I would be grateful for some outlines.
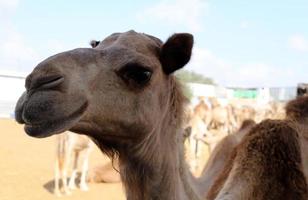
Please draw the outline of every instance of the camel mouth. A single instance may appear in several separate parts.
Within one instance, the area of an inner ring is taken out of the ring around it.
[[[26,134],[32,137],[39,138],[44,138],[57,134],[61,133],[68,130],[74,126],[81,118],[82,116],[85,112],[88,107],[88,103],[87,101],[74,112],[68,116],[66,117],[60,118],[53,120],[44,121],[39,123],[25,123],[24,128]]]

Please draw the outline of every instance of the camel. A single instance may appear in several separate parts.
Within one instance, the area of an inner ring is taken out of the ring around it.
[[[116,158],[113,162],[109,162],[106,164],[101,164],[96,166],[92,169],[89,170],[88,180],[89,182],[100,183],[116,183],[121,181],[120,175],[118,171],[118,161]]]
[[[90,154],[94,146],[93,142],[87,136],[79,134],[79,135],[73,133],[68,131],[64,132],[64,133],[57,135],[56,140],[57,144],[56,153],[55,178],[55,185],[54,192],[57,196],[61,196],[60,185],[60,178],[62,181],[62,186],[64,194],[71,194],[70,190],[76,189],[76,181],[78,169],[78,163],[80,163],[82,167],[80,182],[79,186],[81,190],[86,191],[88,190],[87,180],[88,166],[88,162]],[[67,175],[69,171],[71,164],[73,168],[72,171],[71,176],[67,184]]]
[[[195,185],[196,181],[190,173],[184,159],[183,142],[181,133],[184,105],[186,101],[180,86],[173,73],[184,66],[190,60],[193,43],[193,35],[186,33],[173,34],[165,43],[155,37],[133,31],[128,32],[112,34],[101,42],[94,48],[80,48],[61,53],[48,58],[40,63],[26,79],[26,93],[21,97],[16,106],[16,120],[20,123],[25,124],[24,129],[29,136],[43,138],[68,130],[90,136],[104,153],[112,157],[118,157],[120,174],[128,200],[164,199],[177,200],[201,200],[201,191],[197,191]]]
[[[206,196],[209,190],[214,183],[215,179],[220,173],[223,169],[228,159],[231,155],[232,150],[240,143],[242,139],[256,124],[253,120],[244,120],[240,128],[234,134],[228,135],[222,139],[218,136],[211,138],[205,137],[200,140],[206,143],[218,143],[211,154],[201,174],[202,179],[201,177],[198,181],[201,183],[205,182],[206,184],[198,184],[196,185],[203,188],[198,189],[203,192],[202,196]]]
[[[241,124],[246,120],[255,120],[256,116],[256,110],[251,106],[245,105],[243,105],[237,108],[234,108],[234,113],[236,124]],[[263,119],[263,114],[262,116],[262,121]],[[258,114],[260,112],[259,110]]]
[[[205,102],[204,99],[200,98],[198,104],[194,107],[193,112],[193,113],[190,120],[189,125],[191,127],[191,131],[189,137],[189,145],[190,149],[189,151],[190,157],[189,155],[191,171],[195,172],[197,170],[198,166],[198,159],[200,156],[200,145],[202,144],[198,144],[198,138],[203,137],[206,133],[206,135],[211,134],[208,130],[208,126],[210,122],[211,118],[211,111],[210,109]]]
[[[153,36],[132,31],[127,32],[112,34],[101,42],[94,48],[80,48],[64,52],[50,57],[38,64],[26,79],[26,92],[21,96],[16,105],[15,114],[17,122],[24,124],[25,132],[30,136],[38,138],[48,137],[69,130],[90,136],[104,153],[113,158],[118,158],[121,179],[123,183],[127,200],[165,199],[176,200],[204,200],[203,189],[209,183],[194,178],[189,171],[184,159],[183,140],[181,132],[185,99],[180,86],[173,73],[187,64],[190,59],[193,42],[193,35],[186,33],[177,33],[168,38],[165,43]],[[297,133],[303,133],[290,126],[284,121],[266,121],[256,126],[243,138],[241,143],[236,147],[222,172],[217,178],[207,194],[207,199],[266,199],[264,198],[254,198],[253,194],[262,195],[265,191],[271,199],[307,199],[307,186],[301,170],[301,160],[298,142]],[[257,181],[261,180],[271,185],[249,182],[246,170],[254,175],[259,175],[263,171],[254,171],[260,169],[269,169],[268,180],[257,176],[251,176]],[[271,137],[276,137],[287,152],[283,153],[271,141]],[[269,165],[259,164],[256,160],[264,158],[257,156],[262,153],[265,146],[264,154]],[[277,173],[284,174],[283,179],[287,185],[281,184],[276,178]],[[287,166],[277,160],[265,156],[276,156],[291,165]],[[243,173],[239,174],[236,170],[239,166]],[[304,125],[299,120],[296,125]],[[295,157],[289,150],[293,148]],[[292,170],[283,170],[285,166]],[[258,140],[259,135],[264,140]],[[291,157],[285,158],[285,153]],[[305,144],[306,140],[299,140]]]
[[[227,133],[231,133],[232,126],[235,121],[234,117],[229,106],[227,107],[222,106],[219,102],[215,97],[213,97],[209,98],[212,110],[211,108],[211,119],[209,124],[209,128],[218,130],[220,132]]]
[[[297,96],[303,96],[308,95],[308,83],[300,83],[299,85],[298,83],[297,90]]]
[[[231,200],[235,199],[242,200],[266,200],[264,199],[304,200],[308,200],[308,158],[307,154],[308,148],[308,97],[302,97],[289,102],[286,107],[286,118],[282,120],[266,120],[255,126],[252,129],[242,140],[240,144],[234,149],[229,157],[227,162],[212,186],[207,195],[207,200]]]

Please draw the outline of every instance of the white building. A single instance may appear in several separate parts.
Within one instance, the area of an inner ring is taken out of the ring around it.
[[[11,117],[11,119],[14,115],[15,104],[20,96],[25,90],[24,84],[25,82],[25,77],[23,74],[22,76],[14,74],[14,75],[8,73],[4,74],[5,73],[0,73],[0,93],[1,91],[0,98],[0,117],[6,117],[4,118]]]

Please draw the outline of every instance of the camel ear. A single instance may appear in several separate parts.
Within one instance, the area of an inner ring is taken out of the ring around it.
[[[175,34],[173,35],[163,44],[160,55],[160,60],[162,64],[163,69],[166,74],[170,74],[186,65],[190,59],[193,45],[193,35],[192,35],[188,33],[178,33],[180,34]]]
[[[303,96],[296,98],[296,99],[289,102],[288,103],[286,106],[286,113],[287,117],[292,118],[298,120],[303,120],[308,119],[308,96]]]
[[[101,41],[91,40],[90,44],[92,48],[95,48],[97,45],[98,47],[98,45],[100,42]]]

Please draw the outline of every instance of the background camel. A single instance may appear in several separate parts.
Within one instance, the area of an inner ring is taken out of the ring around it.
[[[217,99],[214,97],[210,97],[209,100],[211,107],[211,119],[209,125],[210,129],[214,129],[219,130],[223,132],[228,132],[229,130],[228,131],[230,121],[229,118],[229,113],[227,109],[219,103],[218,99]]]
[[[266,120],[257,125],[244,137],[242,141],[234,150],[227,163],[211,188],[207,196],[209,200],[214,199],[220,200],[225,199],[253,200],[278,199],[292,200],[294,199],[301,200],[308,199],[308,188],[307,184],[308,178],[308,158],[307,154],[308,146],[308,96],[289,102],[286,108],[287,118],[284,120]]]
[[[242,139],[256,124],[253,120],[245,120],[242,124],[238,131],[237,131],[233,134],[227,136],[221,140],[221,138],[217,139],[217,145],[214,149],[205,166],[201,175],[201,177],[198,181],[202,183],[203,182],[207,183],[206,185],[202,184],[197,184],[197,186],[201,187],[203,187],[199,189],[203,192],[202,196],[205,196],[208,192],[211,187],[214,183],[215,180],[221,172],[225,166],[228,160],[231,155],[232,150],[240,143]],[[204,140],[207,140],[209,138],[204,138]],[[207,142],[213,142],[211,141],[206,141]]]
[[[235,108],[232,104],[227,104],[226,106],[222,106],[216,98],[210,96],[209,100],[211,107],[209,107],[205,102],[205,97],[199,97],[199,103],[194,107],[190,122],[191,132],[189,139],[190,148],[189,151],[189,161],[191,169],[195,175],[200,167],[200,160],[201,151],[205,151],[203,143],[208,147],[208,152],[211,153],[214,149],[218,142],[219,142],[225,137],[229,134],[237,132],[237,130],[239,127],[245,120],[254,119],[253,113],[251,115],[253,109],[249,109],[246,107],[239,108]]]
[[[306,83],[300,83],[299,85],[298,83],[297,92],[297,96],[307,96],[308,94],[308,84]]]
[[[114,183],[119,182],[121,181],[119,171],[118,160],[116,159],[111,162],[108,162],[107,164],[95,166],[95,167],[89,170],[88,180],[89,182],[100,183]]]
[[[198,104],[194,107],[189,123],[189,127],[191,127],[189,136],[189,162],[192,172],[196,172],[198,169],[198,160],[201,154],[201,144],[197,143],[199,142],[198,138],[201,138],[205,136],[203,135],[211,134],[208,130],[208,126],[211,120],[211,111],[210,109],[205,102],[204,99],[200,98]]]
[[[56,136],[56,141],[57,145],[56,148],[56,154],[55,177],[55,185],[54,192],[57,196],[61,196],[60,185],[60,180],[62,180],[62,186],[64,194],[70,194],[70,189],[76,189],[76,181],[78,169],[78,164],[80,164],[82,168],[81,173],[80,184],[80,189],[84,191],[88,191],[87,178],[88,168],[89,164],[88,162],[90,154],[94,146],[93,142],[85,135],[80,135],[67,131],[63,133]],[[67,184],[67,176],[70,171],[72,165],[72,170],[70,178]]]

